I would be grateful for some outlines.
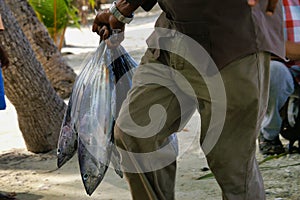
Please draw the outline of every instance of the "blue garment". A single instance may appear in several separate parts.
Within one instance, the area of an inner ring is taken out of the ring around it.
[[[266,114],[264,118],[262,123],[261,132],[264,138],[268,140],[274,140],[279,134],[282,122],[282,119],[280,115],[280,110],[284,105],[288,98],[294,91],[295,86],[294,85],[293,75],[296,73],[293,69],[293,72],[287,68],[285,64],[277,61],[271,61],[270,66],[270,80],[269,99]]]
[[[0,110],[5,110],[6,108],[5,98],[4,87],[3,79],[2,74],[2,70],[0,67]]]

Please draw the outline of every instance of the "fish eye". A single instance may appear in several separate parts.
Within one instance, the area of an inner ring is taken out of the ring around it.
[[[58,155],[61,154],[61,150],[59,149],[57,149],[57,153]]]
[[[83,177],[84,180],[87,180],[89,176],[88,174],[84,174]]]

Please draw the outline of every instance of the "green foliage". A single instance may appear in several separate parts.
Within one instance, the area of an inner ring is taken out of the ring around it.
[[[208,174],[198,177],[196,180],[208,179],[209,178],[214,178],[214,175],[212,173],[208,173]]]
[[[28,0],[28,1],[35,11],[37,15],[40,20],[47,28],[49,32],[53,39],[58,35],[63,32],[68,25],[74,25],[79,28],[79,22],[78,24],[79,19],[77,15],[78,11],[72,4],[72,0]]]
[[[95,0],[89,0],[89,4],[91,7],[92,8],[96,7],[95,6]]]
[[[281,157],[285,156],[289,153],[285,152],[284,153],[277,155],[271,155],[266,157],[261,161],[259,162],[259,166],[260,165],[270,160],[277,159]]]

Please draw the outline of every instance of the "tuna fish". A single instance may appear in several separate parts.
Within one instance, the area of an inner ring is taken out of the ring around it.
[[[101,42],[94,55],[84,68],[75,81],[72,93],[65,116],[61,130],[58,146],[58,167],[60,167],[70,159],[74,155],[77,149],[81,177],[87,194],[91,196],[103,179],[111,162],[115,171],[118,176],[123,177],[123,173],[121,169],[121,159],[119,153],[114,145],[113,129],[114,121],[118,116],[118,112],[122,103],[126,97],[131,85],[133,70],[137,65],[127,52],[121,46],[115,50],[107,48],[105,42]]]
[[[73,157],[76,152],[78,143],[77,138],[78,138],[78,134],[75,128],[72,128],[71,122],[71,118],[70,114],[72,105],[72,99],[70,98],[66,112],[64,118],[58,142],[57,155],[57,167],[59,168],[61,167],[68,161]]]
[[[90,195],[94,192],[103,179],[106,172],[108,168],[108,165],[103,163],[96,158],[96,157],[92,155],[86,146],[84,142],[80,139],[78,141],[78,147],[79,145],[78,152],[78,157],[80,169],[80,171],[83,183],[87,194]]]

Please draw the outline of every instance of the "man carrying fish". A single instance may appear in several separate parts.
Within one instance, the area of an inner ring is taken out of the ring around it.
[[[156,23],[154,31],[147,40],[148,48],[139,66],[134,75],[132,88],[122,106],[115,127],[115,142],[121,155],[122,168],[130,186],[132,198],[137,200],[146,199],[170,200],[175,198],[174,194],[176,171],[176,151],[169,142],[169,136],[183,128],[197,108],[201,116],[201,133],[200,144],[206,156],[209,166],[221,188],[223,199],[236,200],[262,200],[266,198],[262,179],[255,156],[257,136],[267,103],[269,82],[269,66],[271,53],[283,58],[284,54],[281,1],[275,0],[231,0],[227,1],[211,0],[187,0],[183,1],[167,0],[119,0],[112,4],[111,8],[98,13],[93,23],[93,31],[98,33],[102,39],[108,39],[111,29],[119,29],[123,31],[126,23],[130,23],[134,16],[133,12],[140,6],[148,12],[157,2],[163,11]],[[113,48],[118,45],[124,38],[122,33],[118,42],[106,41]]]

